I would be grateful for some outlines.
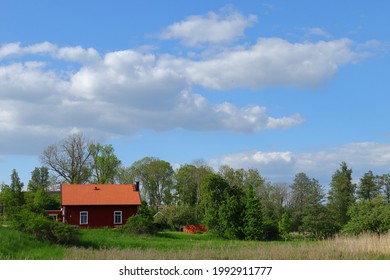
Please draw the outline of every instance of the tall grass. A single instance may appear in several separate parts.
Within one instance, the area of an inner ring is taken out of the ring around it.
[[[161,237],[152,237],[142,240],[142,237],[130,247],[113,247],[97,250],[90,248],[71,248],[67,250],[64,257],[68,259],[112,259],[119,260],[123,259],[156,260],[161,260],[165,259],[172,260],[180,259],[191,260],[218,260],[247,260],[251,259],[276,260],[347,260],[390,259],[390,235],[386,235],[379,238],[375,235],[364,235],[357,237],[337,237],[331,240],[315,241],[273,242],[235,241],[219,239],[215,237],[204,235],[191,235],[180,233],[169,236]]]
[[[42,260],[63,259],[64,257],[65,248],[63,247],[54,245],[47,242],[39,241],[34,239],[30,236],[24,233],[18,231],[11,228],[0,225],[0,260]]]

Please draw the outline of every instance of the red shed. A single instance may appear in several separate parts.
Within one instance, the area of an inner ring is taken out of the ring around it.
[[[115,227],[125,224],[128,218],[136,214],[138,206],[141,205],[141,201],[139,191],[139,185],[138,184],[63,184],[61,187],[61,200],[63,221],[81,228]]]

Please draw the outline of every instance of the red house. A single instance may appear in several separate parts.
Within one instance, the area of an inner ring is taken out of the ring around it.
[[[114,227],[120,226],[126,223],[127,219],[137,213],[137,209],[141,202],[139,191],[139,183],[135,184],[63,184],[61,187],[61,198],[63,222],[83,228]]]

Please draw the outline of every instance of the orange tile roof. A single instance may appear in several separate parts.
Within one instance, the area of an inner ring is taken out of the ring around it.
[[[141,205],[140,193],[134,190],[134,184],[64,184],[61,186],[62,196],[62,205],[132,205]]]

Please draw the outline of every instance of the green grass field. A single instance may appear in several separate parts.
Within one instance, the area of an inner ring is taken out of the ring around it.
[[[294,260],[332,260],[347,259],[351,260],[362,259],[366,260],[375,259],[390,259],[390,235],[380,237],[368,235],[351,238],[338,237],[332,240],[318,241],[291,241],[265,242],[230,240],[226,240],[211,234],[191,234],[176,232],[163,232],[153,236],[128,234],[114,229],[103,229],[81,230],[80,243],[76,246],[70,247],[55,245],[35,240],[27,235],[14,230],[9,227],[0,227],[0,259],[34,260],[60,260],[64,259],[77,260],[102,260],[139,259],[152,260],[165,259],[172,260],[176,259],[191,260],[195,259],[226,260],[232,259],[243,260],[247,259]]]

